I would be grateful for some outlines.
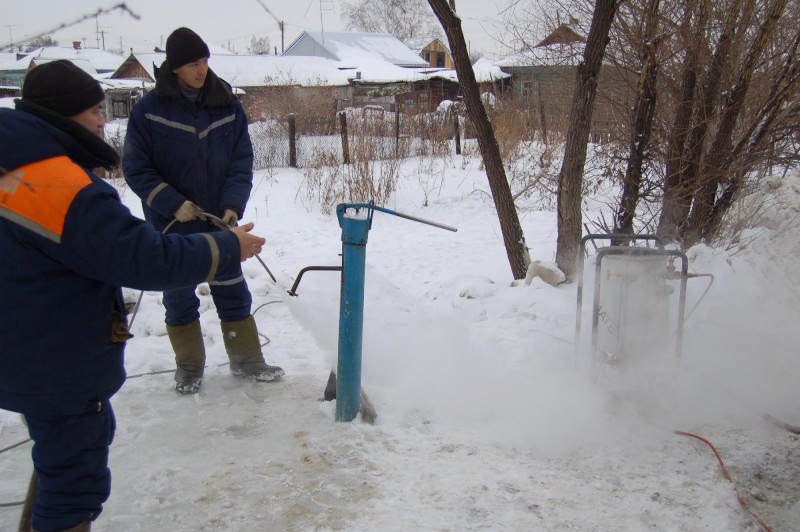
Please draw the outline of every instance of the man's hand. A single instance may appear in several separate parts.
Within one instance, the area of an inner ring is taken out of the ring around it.
[[[231,226],[235,226],[239,219],[237,212],[231,209],[226,209],[223,215],[222,220],[226,225]]]
[[[202,209],[190,201],[186,200],[174,213],[174,217],[180,222],[188,222],[197,219],[206,220],[206,217],[203,213]]]
[[[231,228],[230,231],[236,236],[239,241],[240,249],[240,261],[242,262],[260,253],[265,242],[265,239],[248,233],[253,229],[254,224],[251,222],[244,225]]]

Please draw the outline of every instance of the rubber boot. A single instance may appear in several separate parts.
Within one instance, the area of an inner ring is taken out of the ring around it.
[[[180,394],[194,394],[198,392],[202,383],[205,361],[205,351],[199,319],[185,325],[179,326],[167,326],[168,335],[175,354],[176,366],[175,379],[176,383],[175,391]]]
[[[284,369],[266,364],[261,351],[261,347],[257,329],[254,319],[252,315],[242,320],[236,321],[222,321],[221,325],[225,347],[230,360],[230,370],[233,375],[239,377],[253,377],[258,381],[267,382],[279,379],[284,375]]]
[[[32,473],[29,483],[27,492],[24,501],[19,526],[19,532],[29,532],[32,530],[31,521],[34,505],[38,492],[38,479],[35,470]],[[25,419],[23,415],[23,423]]]

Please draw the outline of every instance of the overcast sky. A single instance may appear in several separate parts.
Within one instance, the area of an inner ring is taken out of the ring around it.
[[[66,24],[70,27],[49,33],[61,46],[71,46],[72,41],[80,41],[90,48],[120,49],[120,42],[124,50],[149,51],[163,44],[170,32],[180,26],[191,27],[207,41],[233,48],[237,52],[246,53],[251,37],[267,36],[273,48],[281,49],[281,34],[276,20],[255,0],[127,0],[124,4],[141,18],[137,20],[119,8],[108,14],[91,18],[75,25],[70,24],[86,16],[122,3],[116,0],[83,0],[79,2],[65,2],[61,0],[25,0],[18,2],[3,0],[0,4],[0,44],[15,43]],[[340,0],[261,0],[276,18],[285,22],[285,44],[286,48],[304,30],[344,31]],[[495,36],[502,35],[501,14],[510,0],[457,0],[456,4],[468,45],[474,51],[480,50],[490,57],[502,49]]]

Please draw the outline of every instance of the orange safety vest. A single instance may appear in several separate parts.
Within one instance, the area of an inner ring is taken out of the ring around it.
[[[20,167],[0,177],[0,216],[18,224],[56,243],[60,243],[66,216],[70,206],[78,193],[92,181],[89,175],[79,166],[66,156],[58,156]]]

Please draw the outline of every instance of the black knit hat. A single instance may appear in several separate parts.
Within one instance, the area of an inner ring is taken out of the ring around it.
[[[167,63],[170,69],[176,69],[191,62],[204,58],[210,57],[210,52],[207,45],[198,34],[186,27],[182,27],[173,31],[167,39],[166,44]]]
[[[102,102],[105,96],[100,84],[90,75],[67,60],[57,60],[40,65],[31,70],[25,77],[22,90],[22,101],[33,103],[56,112],[66,117],[72,117]]]

